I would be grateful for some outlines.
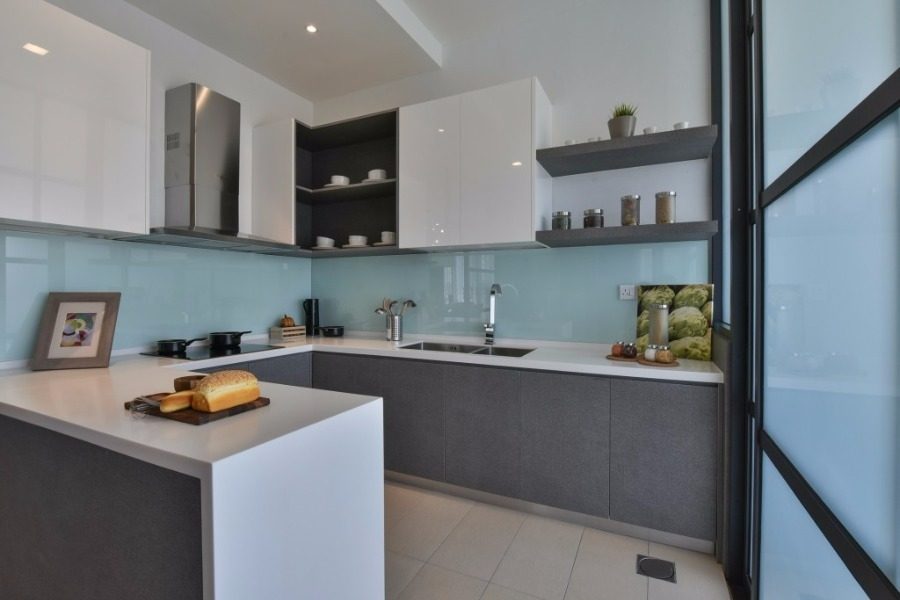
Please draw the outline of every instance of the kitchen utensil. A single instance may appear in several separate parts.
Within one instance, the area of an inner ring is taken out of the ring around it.
[[[209,334],[210,346],[214,348],[231,348],[240,346],[242,335],[252,332],[249,330],[245,331],[236,331],[214,332]]]
[[[197,411],[190,408],[169,413],[162,413],[159,408],[159,402],[170,393],[158,393],[140,397],[124,403],[124,408],[136,416],[150,415],[193,425],[201,425],[270,405],[271,399],[262,396],[253,401],[224,410],[212,413]]]
[[[413,301],[414,300],[408,299],[403,304],[400,311],[400,316],[402,316],[407,308],[414,308],[418,305]]]
[[[175,378],[174,381],[174,387],[176,392],[182,391],[193,390],[200,381],[206,377],[206,375],[189,375]]]
[[[374,312],[379,315],[381,316],[385,316],[387,314],[385,310],[383,308],[379,307],[380,308],[376,308]]]
[[[388,308],[389,313],[393,316],[395,314],[393,310],[394,306],[398,304],[398,300],[391,300],[389,305]]]
[[[344,333],[344,326],[322,326],[317,329],[321,335],[325,337],[342,337]]]
[[[157,348],[157,353],[161,355],[180,355],[185,353],[188,346],[195,342],[206,339],[202,337],[188,340],[184,339],[174,339],[160,340],[156,342]]]
[[[307,335],[317,335],[319,324],[319,303],[318,299],[313,298],[309,298],[302,301],[302,306],[305,316],[305,324]]]

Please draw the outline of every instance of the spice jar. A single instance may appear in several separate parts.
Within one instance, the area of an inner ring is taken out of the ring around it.
[[[656,353],[656,360],[657,362],[669,364],[675,362],[675,357],[673,353],[670,349],[668,345],[664,345],[659,347]]]
[[[637,349],[635,345],[631,343],[624,345],[623,352],[623,358],[637,358]]]
[[[584,211],[583,224],[583,228],[600,228],[604,227],[604,214],[603,209],[588,209]]]
[[[612,345],[611,350],[611,355],[615,357],[621,357],[623,353],[624,347],[624,343],[621,341],[617,341]]]
[[[647,348],[644,353],[644,359],[651,362],[656,361],[657,357],[658,346],[655,344],[650,344]]]
[[[630,194],[621,197],[621,223],[623,226],[640,225],[640,195]]]
[[[571,213],[568,211],[556,211],[552,213],[552,230],[567,230],[571,229]]]
[[[676,191],[662,191],[655,194],[656,202],[656,224],[672,223],[676,223],[675,209]]]

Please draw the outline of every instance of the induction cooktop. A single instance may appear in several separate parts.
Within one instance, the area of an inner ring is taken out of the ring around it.
[[[154,351],[141,353],[142,355],[173,358],[188,360],[200,360],[253,353],[269,350],[279,349],[279,347],[269,345],[257,344],[243,344],[239,346],[223,348],[216,348],[209,346],[189,347],[185,353],[177,354],[165,354]]]

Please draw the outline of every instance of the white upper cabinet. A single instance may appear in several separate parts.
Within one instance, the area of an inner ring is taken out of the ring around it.
[[[460,95],[406,107],[399,109],[399,209],[399,246],[405,248],[416,248],[438,246],[452,246],[461,244],[460,219],[460,145],[461,141],[460,120]]]
[[[147,234],[149,99],[150,52],[41,0],[4,0],[0,31],[0,218],[87,229]]]
[[[293,119],[285,119],[275,122],[254,127],[252,146],[253,150],[252,173],[252,235],[291,245],[296,243],[296,233],[295,218],[296,210],[295,163],[296,143],[295,139],[296,123]]]
[[[525,245],[535,243],[535,231],[548,226],[551,207],[550,179],[535,160],[536,147],[549,145],[551,122],[551,106],[538,80],[531,78],[400,109],[399,146],[399,236],[401,247],[414,248],[449,246]]]

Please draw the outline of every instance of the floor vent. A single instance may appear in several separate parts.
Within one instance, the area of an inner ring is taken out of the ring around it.
[[[637,574],[670,582],[676,584],[676,568],[673,562],[638,554],[636,564],[636,570]]]

